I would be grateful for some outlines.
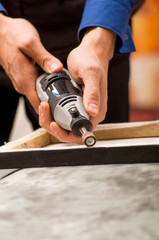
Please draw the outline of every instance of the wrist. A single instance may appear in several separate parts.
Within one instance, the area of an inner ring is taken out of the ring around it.
[[[3,12],[0,12],[0,21],[4,19],[5,17],[6,19],[6,15],[3,14]]]
[[[6,25],[6,21],[8,18],[8,16],[4,15],[1,11],[0,14],[0,32],[2,32],[2,31],[5,27]],[[4,25],[4,28],[3,27]]]
[[[98,56],[100,58],[109,60],[113,57],[114,53],[115,44],[116,40],[116,34],[113,32],[107,29],[99,27],[95,27],[91,28],[88,28],[82,40],[81,44],[83,44],[89,48],[93,49]]]
[[[5,25],[6,27],[5,20],[6,16],[4,15],[0,12],[0,43],[3,37],[5,32],[6,32],[5,27],[6,29]]]

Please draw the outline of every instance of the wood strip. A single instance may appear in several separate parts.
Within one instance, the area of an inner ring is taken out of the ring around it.
[[[121,139],[137,138],[148,137],[158,137],[159,135],[159,120],[155,121],[141,122],[130,123],[108,124],[104,124],[98,125],[98,126],[94,133],[96,137],[97,140]],[[59,140],[45,131],[44,129],[40,129],[38,130],[37,130],[25,137],[15,141],[7,144],[2,147],[0,147],[0,152],[1,150],[14,149],[37,148],[45,147],[51,143],[59,143]]]
[[[22,149],[39,148],[44,147],[50,144],[50,134],[48,133],[43,129],[39,129],[24,137],[12,142],[8,143],[5,145],[1,147],[0,146],[0,151],[6,150],[9,149]]]
[[[97,140],[114,139],[126,139],[133,138],[152,137],[159,137],[159,120],[155,120],[157,121],[138,122],[130,123],[110,124],[102,124],[98,126],[96,131],[94,133],[97,139]]]

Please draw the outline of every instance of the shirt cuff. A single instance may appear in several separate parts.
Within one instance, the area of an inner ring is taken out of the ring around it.
[[[0,2],[0,12],[5,13],[3,14],[7,15],[7,11],[6,10]]]
[[[102,27],[110,30],[117,34],[117,39],[115,47],[115,52],[118,53],[125,53],[130,52],[135,50],[135,46],[134,46],[129,25],[130,15],[131,17],[132,3],[134,1],[128,0],[119,1],[113,0],[97,0],[87,0],[78,32],[78,39],[80,42],[85,32],[86,28],[91,27]],[[125,46],[124,47],[125,41],[127,46]]]

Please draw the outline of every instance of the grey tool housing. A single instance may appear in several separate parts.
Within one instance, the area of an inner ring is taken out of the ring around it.
[[[92,129],[92,124],[89,119],[89,116],[85,109],[83,105],[82,96],[82,91],[80,87],[71,77],[66,69],[62,69],[64,70],[61,72],[49,74],[45,73],[38,77],[36,84],[37,93],[40,101],[44,101],[48,102],[50,106],[50,110],[53,118],[57,123],[58,125],[66,130],[72,131],[73,135],[78,138],[82,138],[82,135],[84,135],[84,141],[87,146],[91,146],[95,144],[96,141],[94,135],[91,133]],[[91,134],[86,134],[89,132]]]

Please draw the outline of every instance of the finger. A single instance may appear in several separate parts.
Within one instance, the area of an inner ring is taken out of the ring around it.
[[[39,122],[40,126],[41,126],[51,133],[52,134],[57,137],[59,135],[59,131],[63,137],[63,138],[67,138],[67,132],[62,129],[58,126],[56,122],[54,122],[50,112],[50,108],[48,103],[46,102],[41,102],[39,108]]]
[[[80,140],[75,138],[70,131],[67,131],[58,126],[58,124],[54,121],[53,120],[51,115],[50,112],[49,104],[45,102],[41,102],[40,106],[39,107],[39,122],[40,126],[41,126],[46,129],[49,133],[53,135],[62,142],[70,142],[79,143],[80,145],[81,141]]]
[[[41,102],[39,106],[39,122],[40,126],[46,129],[47,130],[49,130],[50,124],[53,119],[52,118],[50,111],[49,104],[46,102]]]
[[[100,94],[99,90],[100,76],[99,71],[97,72],[94,70],[90,71],[89,71],[83,76],[84,88],[83,100],[86,111],[92,116],[96,116],[97,115],[99,111],[100,101]]]
[[[34,59],[43,70],[48,73],[57,72],[61,71],[63,69],[63,65],[60,61],[60,60],[55,57],[48,52],[44,47],[41,42],[40,39],[36,39],[35,41],[31,41],[26,44],[25,45],[20,47],[20,50],[27,55]]]
[[[81,140],[74,137],[72,133],[73,132],[67,131],[65,130],[60,127],[59,126],[56,122],[51,122],[50,126],[51,132],[53,129],[53,135],[61,141],[61,142],[74,143],[82,144],[82,141]]]

